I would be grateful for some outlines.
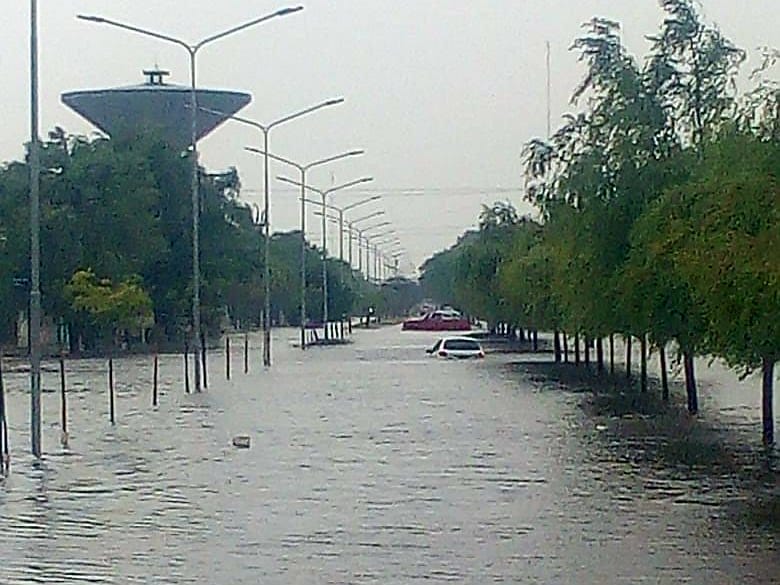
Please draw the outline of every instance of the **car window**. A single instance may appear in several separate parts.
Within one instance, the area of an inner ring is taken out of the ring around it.
[[[470,350],[477,351],[480,349],[478,343],[471,340],[467,340],[453,339],[445,341],[444,348],[450,350]]]

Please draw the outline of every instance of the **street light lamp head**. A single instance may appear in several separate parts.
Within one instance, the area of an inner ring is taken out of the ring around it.
[[[385,214],[385,210],[380,210],[375,212],[374,212],[365,216],[361,217],[350,222],[351,225],[354,225]]]
[[[345,98],[341,97],[340,98],[332,99],[325,102],[324,102],[323,106],[330,106],[337,105],[344,102]]]
[[[389,221],[384,221],[365,228],[361,230],[364,234],[375,229],[382,227],[384,227],[391,224],[391,222]]]
[[[281,9],[276,12],[276,16],[283,16],[297,12],[301,10],[303,10],[304,6],[297,6],[293,7],[288,7]]]
[[[301,183],[290,178],[279,175],[277,177],[276,175],[276,180],[297,186],[301,186]]]
[[[105,23],[106,19],[102,17],[90,15],[79,14],[78,13],[77,18],[83,20],[98,23]]]

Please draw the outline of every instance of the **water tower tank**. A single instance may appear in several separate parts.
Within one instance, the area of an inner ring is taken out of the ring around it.
[[[75,91],[62,94],[62,102],[88,120],[111,137],[131,137],[143,130],[157,131],[175,148],[184,150],[191,142],[190,87],[165,83],[164,78],[170,73],[157,69],[144,71],[146,82],[139,85],[107,89]],[[248,93],[222,90],[197,89],[198,107],[224,113],[220,115],[198,110],[196,127],[198,139],[202,138],[227,119],[247,105],[252,100]]]

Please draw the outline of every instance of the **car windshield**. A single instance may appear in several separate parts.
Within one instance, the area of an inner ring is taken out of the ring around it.
[[[472,340],[462,339],[451,339],[444,342],[444,349],[451,350],[467,350],[478,351],[480,348],[478,343]]]

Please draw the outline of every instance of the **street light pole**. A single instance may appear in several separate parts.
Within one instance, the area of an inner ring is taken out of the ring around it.
[[[326,190],[322,190],[306,185],[305,188],[321,195],[323,211],[322,222],[322,271],[323,293],[323,315],[324,339],[328,340],[328,290],[327,267],[326,213],[325,212],[328,207],[327,202],[327,196],[335,192],[360,184],[373,181],[373,177],[365,177],[330,188]],[[277,177],[277,180],[291,184],[300,186],[300,183],[284,177]]]
[[[370,257],[370,252],[371,240],[375,240],[382,237],[397,233],[392,229],[380,233],[367,236],[367,273],[370,274],[371,267],[369,263]],[[374,275],[374,279],[377,279],[378,273],[378,249],[375,241],[374,246],[374,260],[373,265]],[[368,229],[374,229],[382,226],[382,224],[378,224]],[[391,222],[384,222],[385,226]]]
[[[29,154],[30,160],[30,264],[29,327],[30,382],[31,388],[31,449],[34,456],[39,459],[42,455],[41,434],[41,334],[40,249],[40,156],[39,119],[38,26],[37,0],[31,0],[30,7],[30,129],[31,133]]]
[[[343,246],[344,218],[344,214],[356,208],[381,199],[381,195],[374,195],[345,206],[339,209],[340,243],[340,260],[342,263],[342,271],[344,258],[343,251]],[[355,222],[348,222],[349,241],[348,246],[348,254],[350,273],[352,269],[352,227]],[[369,217],[375,217],[380,214],[384,214],[384,210],[370,215]]]
[[[300,296],[300,323],[301,349],[305,349],[306,345],[305,335],[306,313],[306,266],[305,262],[306,250],[305,232],[306,220],[305,212],[306,196],[306,177],[307,171],[315,167],[353,156],[363,155],[364,150],[355,150],[317,160],[304,165],[300,164],[288,159],[272,154],[266,150],[261,150],[251,147],[244,147],[247,151],[264,156],[289,165],[299,170],[301,178],[299,185],[301,189],[300,195],[301,207],[301,248],[300,271],[301,275]]]
[[[350,274],[354,270],[353,265],[353,227],[351,223],[348,226],[348,258],[350,269]]]
[[[288,15],[303,10],[302,6],[282,9],[236,26],[191,44],[178,38],[97,16],[78,15],[77,18],[95,23],[108,25],[175,44],[185,49],[189,55],[190,65],[190,90],[191,160],[192,237],[193,289],[192,308],[193,348],[195,384],[196,393],[202,389],[200,363],[201,353],[200,276],[200,263],[199,226],[200,204],[198,170],[197,131],[197,117],[198,111],[196,81],[196,57],[199,50],[206,45],[232,34],[274,18]]]
[[[366,249],[365,270],[365,275],[367,280],[370,281],[370,273],[371,269],[370,260],[370,238],[373,236],[366,235],[365,238]],[[369,226],[360,231],[360,235],[365,234],[376,229],[388,226],[392,223],[388,221],[384,221],[370,226]],[[358,246],[358,252],[360,255],[360,239],[359,237]]]
[[[277,119],[267,124],[262,124],[256,121],[238,116],[226,116],[232,120],[256,128],[262,132],[264,149],[254,149],[264,157],[264,216],[263,220],[264,236],[264,284],[263,353],[263,362],[265,367],[271,367],[271,327],[270,270],[269,262],[270,258],[270,210],[269,159],[278,158],[269,153],[269,135],[271,130],[277,126],[324,108],[342,103],[345,98],[337,98],[328,100]],[[205,108],[199,108],[203,111],[224,115],[225,113]]]
[[[357,244],[358,266],[358,272],[362,272],[362,237],[363,231],[353,227],[357,224],[379,216],[384,215],[385,211],[381,210],[376,212],[375,212],[359,218],[351,222],[350,225],[355,231],[357,236]]]

